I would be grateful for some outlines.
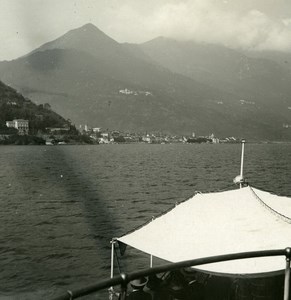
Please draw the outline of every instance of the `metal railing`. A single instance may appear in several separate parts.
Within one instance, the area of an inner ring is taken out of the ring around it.
[[[290,292],[290,268],[291,248],[288,247],[284,249],[270,250],[246,252],[222,255],[196,259],[184,261],[176,263],[167,264],[139,271],[134,272],[127,274],[122,272],[120,275],[80,289],[66,291],[64,294],[57,297],[51,300],[70,300],[75,299],[106,289],[119,285],[121,286],[121,295],[120,299],[125,299],[126,292],[128,283],[131,281],[142,277],[180,269],[190,267],[213,263],[242,259],[255,258],[262,257],[285,256],[286,262],[284,285],[284,300],[290,300],[289,296]]]

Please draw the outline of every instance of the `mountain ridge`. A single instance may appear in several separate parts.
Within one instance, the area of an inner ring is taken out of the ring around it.
[[[173,68],[160,59],[155,59],[144,45],[140,45],[116,42],[92,24],[87,24],[79,28],[70,31],[53,41],[46,43],[25,56],[13,61],[0,63],[0,78],[18,89],[38,103],[49,102],[63,115],[80,124],[88,123],[93,126],[123,130],[144,131],[160,131],[179,133],[196,132],[200,134],[208,134],[214,131],[219,136],[237,135],[257,139],[290,139],[289,135],[282,131],[282,124],[288,121],[289,114],[281,109],[283,96],[280,99],[280,107],[273,109],[272,97],[268,96],[268,101],[257,101],[253,99],[265,93],[254,89],[249,78],[244,79],[244,86],[228,86],[225,77],[239,77],[235,64],[230,64],[224,73],[219,69],[232,53],[231,59],[236,59],[236,55],[247,58],[251,67],[259,65],[257,58],[249,59],[246,55],[221,48],[221,56],[230,53],[224,60],[214,57],[217,47],[208,47],[209,55],[200,64],[200,68],[193,71],[212,75],[210,84],[208,76],[193,78],[185,71],[195,60],[188,47],[188,60],[175,61],[169,48],[159,46],[165,57],[169,56],[180,69]],[[202,44],[200,57],[203,58],[203,49],[208,46]],[[255,67],[260,71],[255,76],[266,69]],[[174,43],[180,47],[181,43],[177,41]],[[277,81],[278,89],[282,83]],[[183,56],[184,47],[179,55]],[[285,107],[289,105],[286,99]],[[235,83],[240,84],[239,78]],[[126,95],[125,90],[131,91]],[[165,37],[157,40],[166,40]],[[244,67],[247,63],[241,62]]]

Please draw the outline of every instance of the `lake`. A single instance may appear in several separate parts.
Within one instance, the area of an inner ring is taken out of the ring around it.
[[[79,288],[110,277],[110,240],[127,232],[191,196],[197,191],[208,192],[235,188],[232,180],[240,171],[241,144],[176,144],[164,145],[130,144],[116,145],[48,146],[0,146],[0,176],[1,180],[0,201],[0,216],[1,220],[0,235],[0,299],[48,299],[61,294],[68,289]],[[252,186],[282,195],[291,196],[291,144],[246,144],[244,175]],[[120,262],[123,271],[130,271],[149,266],[149,258],[131,249],[125,259]]]

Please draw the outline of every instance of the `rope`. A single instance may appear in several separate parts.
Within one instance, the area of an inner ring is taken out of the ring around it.
[[[250,187],[250,189],[255,197],[259,202],[261,204],[273,214],[275,215],[281,219],[285,222],[289,223],[290,225],[291,223],[291,218],[288,217],[282,214],[275,210],[267,204],[256,194],[254,190]]]

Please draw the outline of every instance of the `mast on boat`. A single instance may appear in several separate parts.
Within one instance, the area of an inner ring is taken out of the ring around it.
[[[239,184],[240,188],[242,188],[246,182],[243,176],[244,159],[244,147],[246,142],[245,139],[242,139],[241,143],[242,145],[241,158],[240,175],[236,176],[233,181],[234,181],[235,184]]]

